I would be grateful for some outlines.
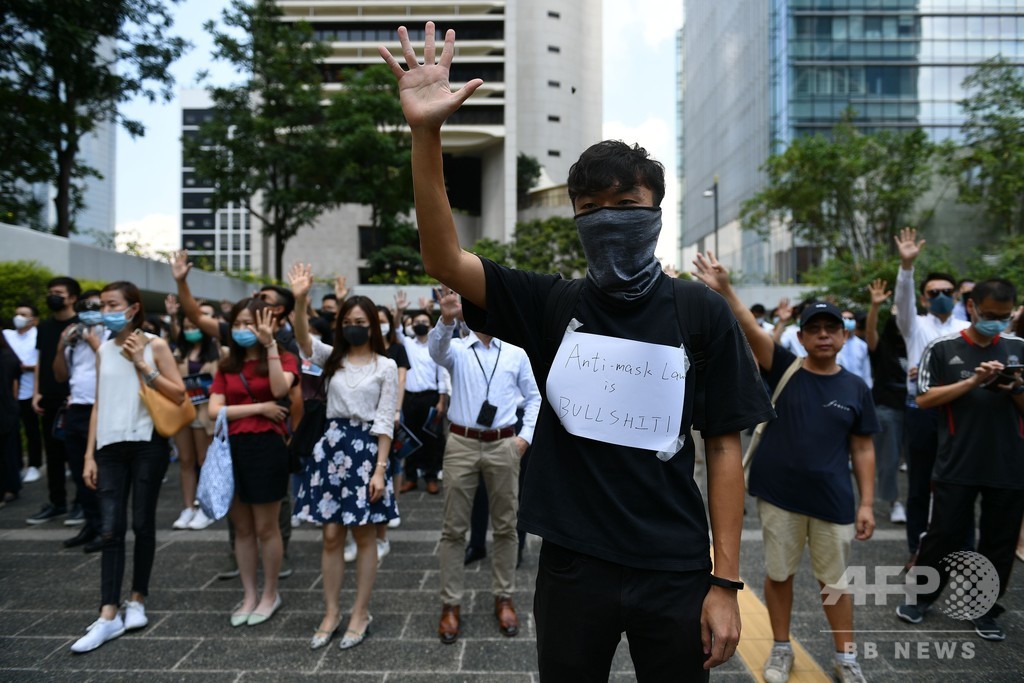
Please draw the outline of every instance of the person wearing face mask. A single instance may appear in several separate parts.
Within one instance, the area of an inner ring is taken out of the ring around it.
[[[338,313],[339,297],[333,293],[328,293],[323,296],[321,302],[320,316],[322,317],[330,323],[333,324]]]
[[[400,488],[401,493],[408,493],[418,488],[417,478],[422,474],[427,494],[436,495],[440,490],[438,479],[443,461],[444,441],[440,434],[450,392],[450,376],[447,370],[439,366],[430,356],[428,344],[428,335],[432,327],[431,316],[424,310],[411,311],[411,329],[414,336],[403,344],[410,366],[407,377],[402,410],[406,425],[423,445],[407,457],[404,466],[405,481]],[[426,428],[429,422],[434,426],[430,429]]]
[[[310,642],[311,649],[323,648],[341,628],[340,595],[344,568],[343,551],[347,531],[353,535],[357,546],[355,602],[339,647],[344,650],[360,645],[369,634],[372,618],[368,609],[379,560],[375,526],[398,517],[389,462],[397,402],[398,378],[397,364],[386,355],[375,303],[364,296],[353,296],[347,299],[338,313],[333,347],[310,336],[305,314],[296,315],[295,330],[301,354],[323,368],[326,381],[327,404],[324,435],[305,460],[295,513],[301,520],[323,524],[322,572],[325,614]],[[303,311],[313,282],[311,266],[296,263],[288,273],[299,311]]]
[[[68,326],[78,322],[74,307],[82,288],[77,281],[69,277],[58,277],[48,281],[46,304],[53,315],[39,323],[37,338],[38,360],[35,369],[32,409],[42,417],[42,434],[45,451],[49,501],[39,512],[26,520],[28,524],[35,525],[42,524],[67,514],[67,495],[65,483],[66,455],[63,441],[53,436],[53,425],[58,412],[68,398],[69,388],[67,382],[58,382],[53,373],[53,364],[61,336]],[[65,524],[80,524],[83,519],[80,509],[72,512]]]
[[[196,504],[195,496],[198,483],[198,473],[204,462],[206,453],[212,441],[214,423],[208,411],[209,387],[199,388],[202,380],[201,375],[215,376],[223,350],[217,339],[206,335],[186,317],[179,309],[176,313],[177,322],[173,327],[178,330],[175,348],[175,355],[181,375],[186,378],[186,386],[195,386],[200,393],[199,402],[194,399],[196,418],[189,427],[178,432],[174,437],[177,449],[183,506],[182,511],[172,525],[174,529],[202,530],[214,523]]]
[[[17,499],[21,488],[21,458],[18,422],[18,393],[19,377],[22,373],[20,360],[8,343],[5,336],[0,336],[0,495],[0,509]]]
[[[427,273],[460,294],[468,327],[525,349],[539,384],[545,391],[519,510],[519,528],[542,537],[534,610],[541,681],[606,680],[623,630],[628,636],[634,665],[640,678],[706,680],[710,669],[730,659],[740,638],[738,562],[744,493],[739,432],[774,415],[744,337],[726,303],[703,286],[665,276],[654,254],[661,227],[665,169],[640,147],[609,140],[587,148],[569,172],[568,187],[578,232],[587,260],[586,278],[574,281],[506,268],[461,249],[444,183],[441,126],[483,82],[473,78],[451,93],[449,71],[455,52],[454,31],[448,30],[438,62],[434,23],[426,23],[423,62],[419,63],[405,27],[398,28],[405,67],[381,45],[378,50],[396,77],[402,108],[411,131],[413,179],[422,258]],[[695,422],[705,439],[715,563],[712,574],[704,505],[693,478],[694,450],[688,433]],[[624,368],[653,353],[663,360],[659,372],[671,363],[670,382],[645,375],[630,381]],[[665,431],[638,435],[634,402],[661,414]],[[572,354],[577,340],[588,349],[587,363]],[[625,385],[638,400],[623,399]],[[564,405],[575,395],[579,408]],[[584,380],[594,391],[580,393]],[[602,407],[600,424],[593,404]]]
[[[21,427],[27,446],[27,465],[22,475],[22,483],[32,483],[39,480],[41,473],[39,469],[42,464],[42,438],[40,428],[40,416],[32,409],[32,401],[34,390],[35,367],[38,361],[37,337],[39,317],[38,309],[30,303],[22,302],[16,306],[13,319],[14,330],[4,330],[3,334],[11,349],[18,357],[22,367],[19,383],[19,412]]]
[[[185,388],[168,344],[159,337],[137,333],[146,317],[138,288],[128,281],[110,283],[101,291],[102,323],[113,335],[99,346],[96,355],[97,381],[83,468],[84,484],[98,492],[101,522],[100,537],[102,541],[100,614],[85,634],[71,646],[72,653],[86,653],[129,631],[147,626],[144,603],[147,598],[156,549],[155,517],[161,483],[168,466],[167,440],[159,435],[140,395],[140,384],[144,383],[176,404],[186,400]],[[125,537],[129,518],[129,500],[134,541],[133,570],[130,599],[124,603],[124,615],[120,612],[126,555]]]
[[[974,520],[975,503],[981,497],[977,551],[992,563],[998,576],[1000,597],[1007,591],[1018,534],[1024,514],[1024,440],[1019,429],[1024,411],[1024,381],[1021,377],[1021,365],[1024,360],[1024,340],[1006,333],[1016,301],[1015,285],[1000,277],[978,282],[967,305],[973,324],[958,333],[936,339],[924,351],[919,369],[917,404],[923,409],[941,409],[944,415],[939,427],[939,446],[932,477],[933,491],[932,513],[918,553],[917,564],[945,572],[943,559],[960,548]],[[916,625],[922,621],[942,590],[941,585],[931,593],[917,594],[916,604],[905,604],[896,609],[899,619]],[[982,639],[1000,641],[1007,637],[995,619],[1004,609],[995,603],[988,612],[972,620],[976,632]]]
[[[867,343],[854,333],[857,325],[854,312],[846,309],[842,314],[843,316],[844,333],[846,340],[837,357],[837,361],[839,365],[862,379],[870,389],[873,385],[870,361]]]
[[[926,530],[931,498],[931,480],[938,444],[938,436],[941,417],[938,410],[920,407],[916,402],[918,369],[924,349],[934,340],[966,329],[971,324],[953,317],[955,277],[944,273],[928,273],[920,284],[920,304],[928,313],[918,315],[914,295],[914,264],[925,244],[925,240],[917,240],[917,230],[906,228],[894,237],[902,264],[897,277],[894,299],[897,324],[906,344],[909,368],[907,383],[908,395],[904,423],[907,447],[908,487],[906,510],[907,523],[906,528],[908,547],[911,562],[918,549],[921,535]]]
[[[398,388],[394,423],[396,430],[401,422],[401,406],[403,405],[407,373],[410,368],[409,357],[403,345],[397,342],[397,336],[393,323],[394,318],[392,312],[385,306],[379,306],[378,311],[378,317],[383,340],[388,357],[396,362],[398,377]],[[396,517],[385,524],[378,524],[377,533],[378,555],[382,558],[390,552],[390,544],[387,538],[387,529],[400,527],[400,517]],[[392,453],[390,457],[396,502],[402,482],[403,461]],[[346,548],[346,561],[351,561],[348,556],[349,548]]]
[[[61,338],[53,365],[54,376],[59,381],[69,381],[70,393],[64,417],[64,443],[69,469],[77,490],[76,501],[83,511],[84,523],[79,533],[63,542],[65,548],[81,546],[86,553],[99,552],[103,544],[100,538],[101,522],[99,502],[96,493],[85,484],[83,477],[91,415],[95,402],[97,374],[96,369],[96,354],[100,345],[112,335],[103,325],[101,297],[99,290],[90,290],[82,293],[77,306],[79,323],[67,328]]]

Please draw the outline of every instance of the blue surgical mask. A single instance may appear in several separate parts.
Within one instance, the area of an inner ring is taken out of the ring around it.
[[[231,333],[232,337],[237,344],[243,348],[248,348],[254,346],[257,342],[257,334],[247,329],[233,329]]]
[[[190,343],[194,344],[202,340],[203,334],[201,330],[195,329],[185,330],[183,334],[186,341]]]
[[[106,328],[115,333],[122,331],[126,326],[128,322],[125,311],[116,311],[102,314],[102,321]]]
[[[929,307],[930,312],[937,316],[948,315],[953,311],[955,303],[953,298],[951,296],[944,294],[940,294],[930,300]]]
[[[851,332],[855,330],[856,326],[856,321],[851,319],[846,319],[844,318],[843,322],[845,330]]]
[[[992,338],[1004,332],[1009,325],[1009,321],[1003,320],[981,320],[974,323],[975,328],[978,333],[986,337]]]
[[[88,326],[98,325],[103,323],[103,315],[98,311],[83,311],[78,314],[80,322]]]

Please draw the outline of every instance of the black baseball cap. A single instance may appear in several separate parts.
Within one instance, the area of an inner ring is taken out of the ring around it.
[[[811,303],[804,307],[799,319],[800,326],[802,327],[813,317],[820,315],[824,315],[832,317],[842,325],[843,319],[842,313],[838,307],[830,303],[821,301]]]

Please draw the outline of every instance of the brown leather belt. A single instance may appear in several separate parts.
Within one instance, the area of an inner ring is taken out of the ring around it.
[[[511,426],[498,429],[494,429],[480,430],[472,428],[468,428],[451,422],[450,429],[452,433],[468,438],[478,440],[484,442],[491,442],[515,436],[515,429]]]

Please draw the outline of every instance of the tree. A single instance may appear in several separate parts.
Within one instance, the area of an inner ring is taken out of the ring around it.
[[[921,129],[905,132],[882,131],[863,135],[851,123],[853,113],[848,111],[829,136],[817,135],[797,138],[784,152],[770,156],[763,168],[767,176],[767,186],[742,205],[741,218],[743,227],[767,234],[772,223],[786,223],[795,236],[836,253],[848,253],[855,260],[872,258],[876,245],[887,244],[898,227],[910,221],[913,205],[930,185],[931,161],[936,149]]]
[[[562,217],[551,217],[544,220],[535,220],[517,223],[513,239],[510,243],[505,244],[489,238],[480,239],[470,250],[502,265],[542,273],[559,273],[568,278],[582,276],[586,271],[586,258],[578,238],[575,222],[571,219]]]
[[[1009,236],[1024,233],[1024,81],[1018,67],[1000,57],[983,63],[964,80],[962,87],[971,94],[960,103],[966,118],[961,128],[963,135],[963,145],[949,145],[946,149],[946,169],[958,182],[960,200],[966,203],[983,205],[986,217]]]
[[[56,187],[54,233],[65,237],[74,230],[74,214],[82,207],[82,181],[99,173],[79,160],[80,141],[104,122],[120,123],[133,137],[145,134],[142,123],[123,116],[118,106],[138,96],[170,101],[175,81],[167,69],[189,46],[185,40],[168,34],[174,22],[163,0],[6,0],[0,28],[0,120],[0,215],[25,217],[40,208],[27,194],[28,183],[47,182]]]
[[[517,204],[519,209],[527,208],[529,204],[529,193],[535,186],[541,174],[541,164],[536,158],[520,152],[517,157],[517,175],[516,179],[517,197]]]

